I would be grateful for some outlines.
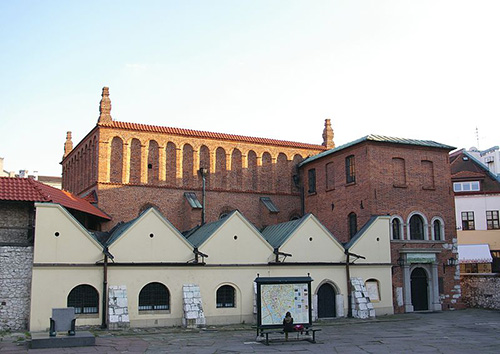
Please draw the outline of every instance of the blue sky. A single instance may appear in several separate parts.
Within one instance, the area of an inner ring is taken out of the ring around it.
[[[331,118],[337,146],[371,133],[400,137],[432,140],[458,147],[477,146],[476,126],[479,131],[479,149],[500,145],[500,20],[500,1],[315,1],[258,1],[4,1],[0,3],[0,157],[4,157],[4,169],[10,171],[25,169],[45,175],[59,175],[66,131],[72,131],[75,145],[96,124],[102,86],[110,86],[113,120],[240,134],[321,144],[324,118]]]

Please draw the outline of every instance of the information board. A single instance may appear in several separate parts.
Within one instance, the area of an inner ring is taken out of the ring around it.
[[[255,280],[257,284],[257,299],[258,325],[267,327],[278,326],[282,326],[284,317],[287,312],[291,313],[295,324],[311,324],[311,296],[310,291],[311,277],[284,277],[282,278],[258,278]]]

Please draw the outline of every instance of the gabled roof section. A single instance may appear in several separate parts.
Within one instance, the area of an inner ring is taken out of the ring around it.
[[[305,214],[302,218],[278,224],[267,226],[262,232],[264,239],[275,249],[281,247],[288,239],[308,217],[309,217],[313,214]]]
[[[59,204],[66,208],[76,210],[102,218],[102,219],[111,220],[108,215],[85,200],[76,196],[69,192],[65,191],[46,185],[31,178],[0,177],[0,200],[13,201],[36,202],[49,202]]]
[[[321,151],[326,149],[324,146],[320,145],[296,142],[279,140],[274,139],[253,137],[238,135],[195,130],[178,128],[166,127],[142,124],[113,121],[98,123],[98,126],[105,128],[113,128],[118,129],[138,131],[168,134],[189,137],[207,139],[211,139],[241,142],[256,144],[288,147],[293,148],[298,148],[319,150]]]
[[[348,148],[367,141],[385,143],[389,143],[403,145],[408,145],[428,147],[434,148],[445,149],[450,151],[455,149],[455,147],[439,143],[429,140],[423,140],[400,138],[384,136],[380,135],[371,134],[361,138],[340,146],[320,153],[316,155],[307,158],[299,164],[299,168],[300,167],[318,159]]]
[[[480,161],[473,155],[469,153],[464,149],[451,153],[450,156],[450,160],[452,180],[456,182],[476,179],[484,179],[481,187],[483,192],[500,192],[500,176],[493,173]]]
[[[377,220],[378,216],[371,216],[369,220],[363,226],[351,239],[350,241],[345,244],[344,243],[344,247],[347,251],[348,250],[360,239],[368,228]]]
[[[113,228],[108,232],[109,235],[106,241],[106,235],[101,234],[98,238],[105,242],[104,246],[109,246],[115,242],[124,234],[129,230],[143,218],[149,213],[153,213],[157,215],[165,224],[171,228],[174,233],[176,233],[179,238],[185,241],[186,239],[156,208],[150,207],[144,211],[136,218],[127,222],[120,222]],[[188,241],[189,245],[191,243]]]
[[[226,216],[216,221],[204,224],[198,228],[193,232],[186,236],[187,240],[195,247],[198,247],[204,243],[208,239],[233,215],[239,211],[234,210]]]

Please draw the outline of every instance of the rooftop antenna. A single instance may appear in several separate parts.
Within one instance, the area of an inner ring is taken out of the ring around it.
[[[478,128],[476,125],[476,130],[475,132],[476,136],[477,146],[478,150],[480,150],[479,141],[479,135]]]

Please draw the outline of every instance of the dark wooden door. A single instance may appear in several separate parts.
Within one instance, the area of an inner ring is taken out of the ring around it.
[[[318,291],[318,318],[328,318],[335,317],[335,306],[336,308],[335,299],[335,291],[333,287],[329,284],[323,284]]]
[[[428,302],[428,280],[426,272],[423,268],[415,268],[411,274],[411,290],[412,304],[415,311],[421,311],[429,309]]]

